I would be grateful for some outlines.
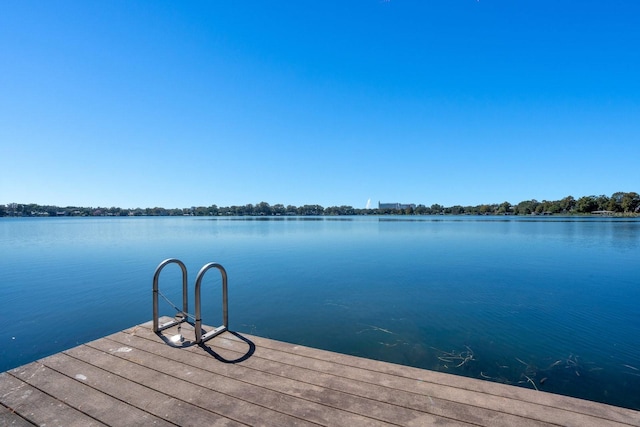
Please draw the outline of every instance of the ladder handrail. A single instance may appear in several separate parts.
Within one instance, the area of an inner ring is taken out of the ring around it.
[[[157,333],[158,332],[169,327],[187,320],[188,308],[188,299],[187,270],[185,264],[181,261],[175,258],[170,258],[161,262],[155,270],[153,281],[153,331]],[[174,263],[179,265],[182,271],[183,303],[182,320],[175,320],[159,326],[158,303],[158,298],[159,294],[158,285],[160,273],[165,266],[172,263]]]
[[[228,302],[227,279],[227,273],[223,266],[218,263],[212,262],[203,266],[197,275],[195,287],[195,328],[196,342],[199,344],[227,330],[228,330]],[[223,316],[223,325],[218,327],[211,331],[202,334],[201,301],[201,282],[206,272],[212,268],[217,268],[220,272],[222,279],[222,294]]]

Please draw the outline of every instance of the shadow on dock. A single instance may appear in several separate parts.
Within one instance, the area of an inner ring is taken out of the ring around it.
[[[251,357],[254,353],[256,348],[255,344],[247,338],[236,332],[230,331],[226,331],[248,344],[249,347],[246,353],[240,357],[235,359],[227,359],[222,356],[210,347],[205,343],[199,344],[202,349],[210,355],[217,359],[219,361],[224,363],[233,364],[239,363],[245,361]]]
[[[198,344],[195,334],[195,325],[189,321],[184,321],[161,331],[155,332],[155,335],[163,341],[167,345],[174,348],[187,348],[197,345],[220,362],[231,364],[239,363],[247,360],[253,355],[256,349],[255,343],[237,332],[227,330],[223,333],[232,335],[248,345],[247,351],[241,356],[235,359],[228,359],[224,357],[204,342]],[[163,320],[168,319],[163,317]]]

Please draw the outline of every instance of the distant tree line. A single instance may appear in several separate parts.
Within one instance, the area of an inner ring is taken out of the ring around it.
[[[577,199],[571,196],[555,201],[542,201],[532,200],[522,201],[515,205],[505,201],[499,204],[485,204],[474,206],[462,206],[458,205],[447,207],[437,204],[426,206],[421,204],[403,209],[361,209],[343,205],[339,206],[323,207],[319,205],[309,205],[297,206],[279,204],[271,205],[266,202],[237,206],[219,207],[215,204],[207,207],[196,207],[167,209],[159,207],[127,209],[115,207],[76,207],[72,206],[62,207],[45,205],[12,203],[0,206],[0,217],[44,217],[67,216],[310,216],[367,215],[576,215],[593,214],[618,215],[640,215],[640,194],[633,192],[616,192],[610,197],[604,195],[596,196],[584,196]]]

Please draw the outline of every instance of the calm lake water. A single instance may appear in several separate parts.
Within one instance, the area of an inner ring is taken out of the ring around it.
[[[193,310],[193,283],[200,267],[211,260],[224,264],[229,276],[229,317],[231,330],[360,356],[569,395],[640,410],[640,223],[639,219],[531,217],[426,217],[212,218],[187,217],[0,219],[0,296],[3,327],[0,331],[0,372],[152,319],[152,274],[162,259],[180,258],[189,268],[190,306]],[[212,270],[203,284],[203,323],[221,324],[219,276]],[[179,306],[181,295],[179,269],[174,265],[162,270],[160,289]],[[160,314],[174,315],[172,307],[162,302]]]

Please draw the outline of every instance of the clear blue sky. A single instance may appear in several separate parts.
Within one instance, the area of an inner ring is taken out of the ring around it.
[[[548,200],[640,190],[640,1],[486,0],[233,1],[47,1],[7,0],[0,2],[0,205],[13,202],[80,206],[175,207],[269,203],[365,206],[370,201],[453,205]]]

